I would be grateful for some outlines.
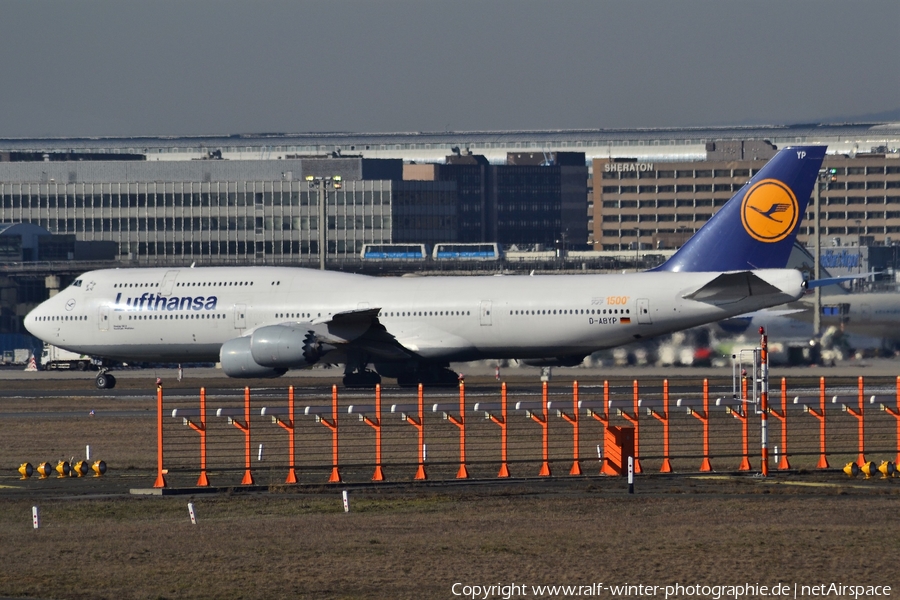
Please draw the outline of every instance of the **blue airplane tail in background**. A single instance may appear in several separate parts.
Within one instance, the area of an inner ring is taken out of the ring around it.
[[[745,185],[690,239],[665,263],[653,270],[680,272],[713,272],[781,268],[786,266],[826,151],[826,146],[798,146],[782,149]]]

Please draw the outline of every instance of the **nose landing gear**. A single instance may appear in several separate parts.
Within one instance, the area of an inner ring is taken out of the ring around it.
[[[116,383],[116,378],[108,372],[108,368],[101,368],[101,369],[96,378],[96,387],[101,390],[111,389],[115,387]]]

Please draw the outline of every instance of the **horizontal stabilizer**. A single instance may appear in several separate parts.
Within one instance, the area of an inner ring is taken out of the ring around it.
[[[753,296],[769,295],[783,293],[781,290],[760,278],[751,271],[724,273],[719,275],[714,279],[697,290],[682,297],[706,303],[717,305],[729,304],[741,301],[748,297]]]
[[[808,289],[813,289],[819,287],[824,287],[858,279],[865,279],[880,274],[877,272],[869,272],[869,273],[853,275],[833,277],[814,280],[809,280],[807,283]]]

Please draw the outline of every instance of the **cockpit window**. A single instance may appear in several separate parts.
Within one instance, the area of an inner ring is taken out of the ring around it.
[[[76,280],[72,283],[73,288],[74,287],[81,287],[82,283],[82,280],[80,279]]]

